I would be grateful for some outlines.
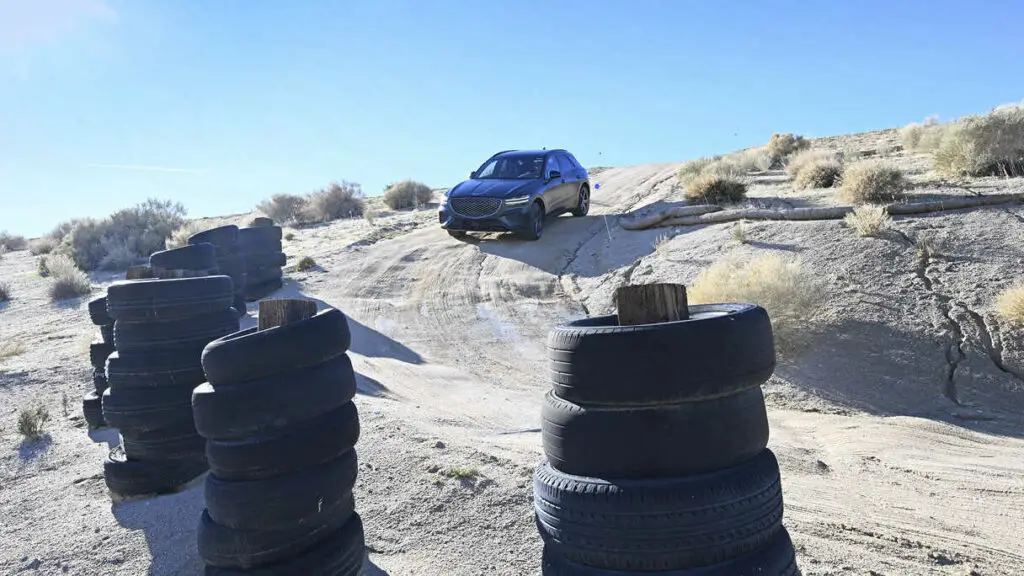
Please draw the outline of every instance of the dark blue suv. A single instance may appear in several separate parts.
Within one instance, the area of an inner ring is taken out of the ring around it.
[[[500,152],[492,156],[478,169],[470,173],[469,179],[458,184],[447,192],[439,208],[439,223],[454,237],[461,238],[468,232],[513,232],[528,240],[537,240],[542,234],[545,219],[567,213],[580,217],[588,214],[590,203],[590,186],[588,173],[570,152],[559,149],[549,150],[512,150]]]

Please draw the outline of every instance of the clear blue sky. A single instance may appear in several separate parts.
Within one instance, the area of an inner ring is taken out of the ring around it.
[[[465,0],[284,1],[218,0],[0,0],[0,229],[34,236],[71,217],[101,216],[151,196],[182,200],[192,217],[242,212],[275,192],[307,192],[335,180],[355,181],[372,195],[393,179],[414,178],[435,186],[450,186],[498,149],[547,146],[571,149],[585,165],[620,165],[684,159],[764,143],[774,130],[821,136],[897,126],[937,113],[943,120],[1024,98],[1024,46],[1020,33],[1024,4],[1012,1],[820,1],[728,2],[664,0],[482,2]]]

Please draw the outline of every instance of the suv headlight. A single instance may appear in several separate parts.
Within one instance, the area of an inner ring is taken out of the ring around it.
[[[531,198],[528,196],[522,196],[504,200],[504,206],[518,206],[523,205],[529,202]]]

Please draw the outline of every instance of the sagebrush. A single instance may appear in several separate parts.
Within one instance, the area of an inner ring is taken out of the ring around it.
[[[384,193],[383,198],[384,203],[390,208],[394,210],[398,210],[412,208],[418,208],[430,202],[433,196],[433,193],[430,187],[423,183],[407,179],[390,185]]]
[[[364,208],[363,194],[359,185],[348,182],[331,182],[329,186],[310,195],[307,209],[312,220],[320,222],[327,222],[343,218],[349,218],[362,216]]]
[[[690,160],[683,162],[677,170],[676,177],[681,184],[686,185],[693,180],[700,176],[705,167],[721,159],[721,157],[706,157]]]
[[[801,136],[790,133],[776,133],[771,136],[767,146],[767,153],[772,163],[772,167],[782,167],[788,157],[797,152],[810,147],[810,142]]]
[[[217,227],[219,223],[202,220],[191,220],[184,223],[173,231],[165,242],[165,249],[171,249],[180,248],[188,245],[188,241],[190,237],[201,232]]]
[[[743,200],[746,196],[747,188],[745,183],[736,179],[714,175],[701,175],[687,185],[684,192],[684,197],[691,202],[701,202],[710,204],[733,203]]]
[[[841,186],[837,195],[842,201],[857,204],[866,203],[889,202],[902,199],[909,184],[901,171],[893,166],[883,161],[871,160],[864,160],[852,164],[846,167],[842,177]]]
[[[688,300],[694,304],[704,304],[728,302],[752,303],[763,307],[770,316],[777,347],[782,354],[794,351],[805,342],[812,326],[823,307],[826,296],[825,288],[811,268],[804,266],[802,260],[796,257],[786,257],[776,254],[768,254],[746,260],[732,258],[719,261],[702,271],[696,281],[687,290]]]
[[[5,231],[0,231],[0,246],[4,247],[8,251],[15,251],[24,250],[27,246],[27,241],[23,236],[13,235]]]
[[[997,298],[995,307],[997,314],[1005,320],[1018,326],[1024,326],[1024,280],[1001,292]]]
[[[883,206],[863,205],[855,207],[851,213],[847,214],[844,218],[845,224],[852,229],[857,236],[864,237],[871,237],[878,236],[890,229],[891,223],[891,218]]]
[[[840,180],[843,170],[842,164],[834,158],[822,158],[803,164],[797,172],[793,182],[794,187],[798,189],[808,189],[831,188]]]
[[[306,196],[291,194],[276,194],[257,205],[257,209],[262,213],[276,221],[287,224],[301,224],[306,221],[306,217],[305,213],[308,200]]]
[[[938,146],[934,153],[933,160],[935,171],[948,176],[990,176],[1013,177],[1024,176],[1024,105],[1004,105],[987,114],[967,116],[943,127]]]
[[[90,293],[92,289],[88,275],[78,268],[74,260],[62,254],[52,254],[45,257],[45,266],[47,270],[47,275],[50,279],[49,296],[52,301],[61,301],[86,295]]]
[[[803,168],[809,165],[819,163],[842,163],[843,155],[839,150],[827,149],[805,149],[795,153],[786,160],[785,165],[785,170],[789,175],[794,176]]]
[[[73,259],[80,268],[87,271],[103,267],[120,270],[130,262],[147,258],[154,252],[165,249],[165,240],[185,222],[186,210],[182,204],[168,200],[150,199],[135,206],[120,210],[103,219],[82,219],[74,222],[55,251]]]
[[[23,408],[20,412],[18,422],[18,432],[27,439],[33,440],[38,439],[43,435],[45,427],[45,423],[49,420],[50,416],[46,407],[42,405],[29,408]]]
[[[296,270],[302,272],[311,270],[316,267],[316,262],[312,257],[308,256],[304,256],[300,258],[296,265]]]
[[[29,242],[28,249],[33,256],[38,256],[48,254],[58,247],[59,243],[59,240],[51,236],[40,237]]]

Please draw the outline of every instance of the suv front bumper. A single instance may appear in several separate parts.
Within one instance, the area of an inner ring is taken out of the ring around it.
[[[530,208],[532,204],[528,203],[520,206],[505,207],[497,214],[483,218],[468,218],[454,213],[449,206],[442,204],[438,211],[439,223],[443,229],[455,231],[480,232],[517,232],[530,228]]]

